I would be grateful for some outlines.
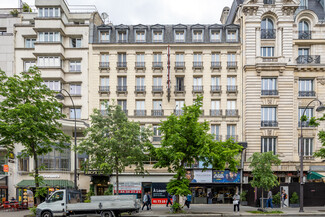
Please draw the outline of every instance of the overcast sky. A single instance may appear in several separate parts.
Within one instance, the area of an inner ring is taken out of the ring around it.
[[[233,0],[161,0],[66,0],[71,5],[95,5],[100,13],[105,12],[109,15],[109,20],[115,25],[122,24],[154,24],[158,23],[163,24],[176,24],[180,23],[187,24],[197,24],[195,23],[205,24],[220,23],[220,18],[222,10],[225,6],[231,7],[231,5]],[[18,7],[19,0],[0,0],[0,8],[7,8]],[[28,4],[33,5],[35,4],[35,0],[25,0]]]

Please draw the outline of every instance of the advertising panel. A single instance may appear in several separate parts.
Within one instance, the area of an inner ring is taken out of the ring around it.
[[[122,194],[136,194],[141,193],[141,183],[139,182],[121,182],[123,183],[119,183],[119,193]],[[114,184],[114,193],[116,193],[116,184]]]
[[[167,202],[167,183],[152,183],[152,204],[166,204]]]
[[[192,182],[203,183],[212,183],[212,170],[200,171],[202,170],[194,170],[194,180],[193,178]]]
[[[232,172],[228,170],[224,171],[214,170],[212,173],[212,181],[215,183],[240,183],[240,172]]]

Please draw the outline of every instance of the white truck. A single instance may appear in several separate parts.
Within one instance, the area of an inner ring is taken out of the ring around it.
[[[130,213],[134,212],[138,212],[141,206],[140,201],[135,195],[125,195],[103,196],[91,196],[91,203],[81,203],[81,192],[76,190],[70,190],[66,189],[56,191],[44,202],[38,205],[36,212],[36,217],[43,217],[66,216],[94,214],[101,215],[101,217],[116,217],[121,215],[119,214],[126,212]]]

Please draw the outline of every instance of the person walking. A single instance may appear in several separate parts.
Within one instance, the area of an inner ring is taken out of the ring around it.
[[[208,194],[208,204],[212,204],[213,194],[211,190]]]
[[[190,209],[190,207],[192,196],[191,194],[188,194],[186,197],[185,205],[189,208],[187,209]]]
[[[237,208],[238,213],[240,210],[239,206],[240,202],[240,197],[237,192],[233,197],[234,212],[236,212],[236,206]]]
[[[287,195],[284,189],[282,190],[281,199],[281,208],[284,208],[284,206],[287,206],[285,203],[286,198],[287,200]]]
[[[147,197],[148,195],[148,206],[151,211],[151,206],[152,204],[150,192],[149,191]]]
[[[166,206],[167,208],[169,204],[173,205],[172,201],[171,203],[172,196],[168,193],[167,198],[167,202]]]
[[[149,210],[148,205],[148,193],[146,192],[143,199],[143,204],[142,211],[144,207],[147,206],[147,210]]]
[[[174,205],[176,201],[176,197],[175,193],[172,197],[172,202]]]
[[[266,207],[267,208],[270,206],[272,209],[273,207],[272,199],[273,200],[272,192],[273,191],[269,190],[267,198],[267,202]]]

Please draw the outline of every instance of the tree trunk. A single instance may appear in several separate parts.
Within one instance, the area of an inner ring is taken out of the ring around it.
[[[35,150],[34,151],[33,155],[34,159],[34,168],[35,172],[34,173],[34,177],[36,190],[35,194],[39,189],[39,176],[38,161],[37,154]],[[41,200],[40,201],[40,196],[39,194],[36,198],[36,205],[40,204]]]
[[[116,195],[119,195],[119,179],[118,174],[119,176],[118,171],[119,170],[116,170]]]
[[[263,210],[264,207],[264,189],[262,187],[262,201],[261,204],[262,202],[261,206]]]

